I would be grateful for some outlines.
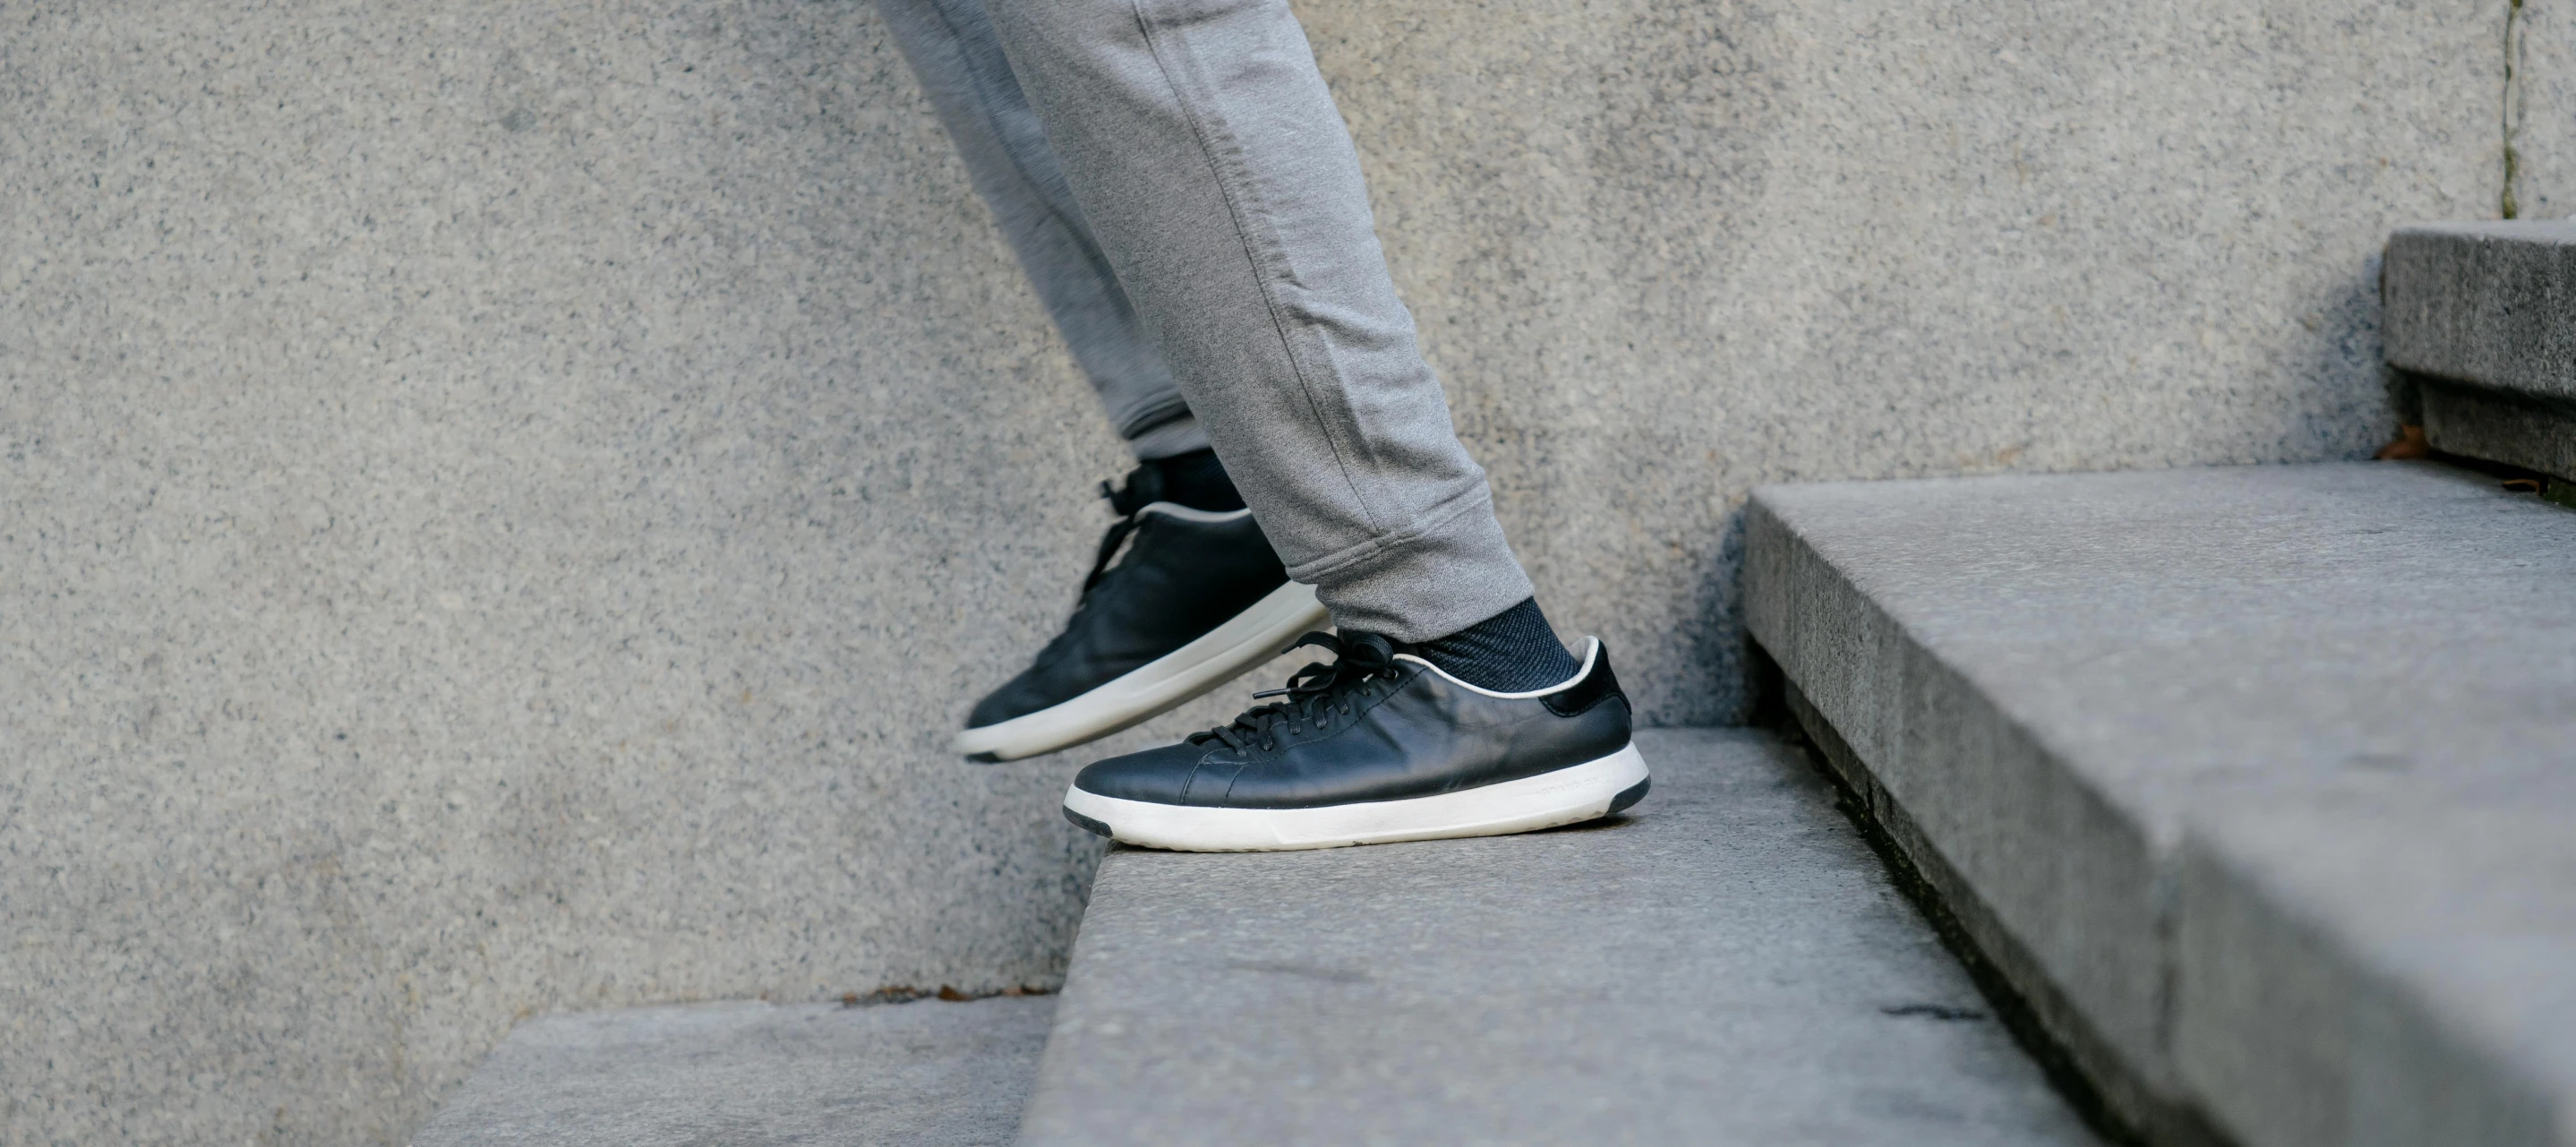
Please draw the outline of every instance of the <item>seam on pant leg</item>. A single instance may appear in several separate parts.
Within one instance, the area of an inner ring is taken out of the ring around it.
[[[1219,134],[1230,149],[1240,151],[1240,145],[1226,128],[1216,110],[1194,108],[1173,75],[1162,41],[1154,34],[1152,17],[1145,11],[1146,0],[1130,0],[1139,33],[1198,146],[1225,203],[1273,327],[1313,419],[1324,438],[1353,501],[1373,535],[1384,530],[1379,514],[1353,480],[1346,452],[1329,421],[1323,417],[1313,384],[1290,335],[1283,309],[1273,291],[1272,281],[1240,198],[1251,191],[1247,185],[1239,194],[1236,183],[1252,184],[1252,179],[1232,180],[1209,136]],[[1271,246],[1281,246],[1273,235]]]

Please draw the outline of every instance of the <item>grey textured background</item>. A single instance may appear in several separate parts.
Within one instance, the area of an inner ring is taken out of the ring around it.
[[[2552,219],[2576,216],[2576,5],[2562,0],[2524,0],[2513,19],[2507,49],[2514,68],[2503,108],[2504,122],[2514,153],[2512,186],[2515,218]]]
[[[1092,850],[1050,808],[1075,758],[971,770],[940,751],[949,723],[1061,617],[1099,520],[1087,489],[1119,456],[864,3],[33,2],[0,9],[0,912],[0,1140],[398,1142],[518,1015],[731,996],[807,1001],[892,983],[989,988],[1059,976]],[[2351,457],[2388,434],[2371,296],[2374,251],[2396,223],[2495,215],[2503,192],[2504,1],[2249,8],[2212,1],[2078,11],[2044,3],[1329,3],[1301,6],[1369,166],[1391,255],[1513,534],[1561,626],[1605,634],[1650,718],[1691,723],[1736,715],[1735,510],[1755,481]],[[2548,202],[2558,144],[2526,124],[2522,195]],[[1219,718],[1236,693],[1136,732],[1131,744]],[[2527,35],[2526,83],[2559,57]]]

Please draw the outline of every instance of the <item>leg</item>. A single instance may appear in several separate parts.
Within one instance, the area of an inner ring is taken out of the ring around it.
[[[1310,587],[1292,584],[1230,483],[1100,248],[995,37],[980,0],[879,0],[879,8],[917,72],[1006,238],[1140,464],[1111,499],[1116,514],[1067,628],[1022,672],[976,704],[954,745],[976,760],[1004,760],[1050,751],[1112,732],[1231,680],[1325,618]]]
[[[1132,843],[1189,850],[1301,848],[1523,831],[1612,815],[1645,795],[1648,770],[1629,739],[1630,711],[1597,640],[1579,665],[1551,634],[1493,515],[1484,475],[1456,440],[1443,396],[1381,258],[1354,149],[1285,0],[996,0],[996,27],[1109,259],[1291,576],[1313,584],[1344,632],[1305,638],[1339,654],[1294,676],[1279,700],[1176,745],[1096,762],[1078,774],[1064,805],[1076,825]]]
[[[1140,329],[1132,306],[1102,253],[998,44],[980,0],[879,0],[878,7],[953,138],[979,195],[988,204],[1029,279],[1091,382],[1117,431],[1145,462],[1208,448],[1161,354]]]
[[[1314,585],[1340,625],[1415,643],[1449,635],[1525,602],[1533,592],[1494,519],[1484,475],[1456,440],[1444,398],[1382,260],[1355,151],[1285,0],[994,0],[995,29],[1106,255],[1292,578]]]

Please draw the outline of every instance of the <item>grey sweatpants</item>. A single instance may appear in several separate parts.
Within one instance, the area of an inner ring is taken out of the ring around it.
[[[1285,0],[877,0],[1021,261],[1119,429],[1148,458],[1212,444],[1294,579],[1314,585],[1338,625],[1414,642],[1447,634],[1497,614],[1533,593],[1495,520],[1484,474],[1458,443],[1443,395],[1385,266],[1353,146]]]

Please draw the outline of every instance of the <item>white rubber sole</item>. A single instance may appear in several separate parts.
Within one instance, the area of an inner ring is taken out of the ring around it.
[[[952,742],[956,752],[982,760],[1006,761],[1062,749],[1125,729],[1202,695],[1277,655],[1305,633],[1325,627],[1328,615],[1311,586],[1289,581],[1215,629],[1177,650],[1083,694],[1049,708],[995,724],[961,731]]]
[[[1114,839],[1127,844],[1182,851],[1275,851],[1517,833],[1588,821],[1610,814],[1618,797],[1648,782],[1647,765],[1633,743],[1608,756],[1533,777],[1425,797],[1304,809],[1245,809],[1178,806],[1105,797],[1072,786],[1063,806],[1077,816],[1107,828]]]

